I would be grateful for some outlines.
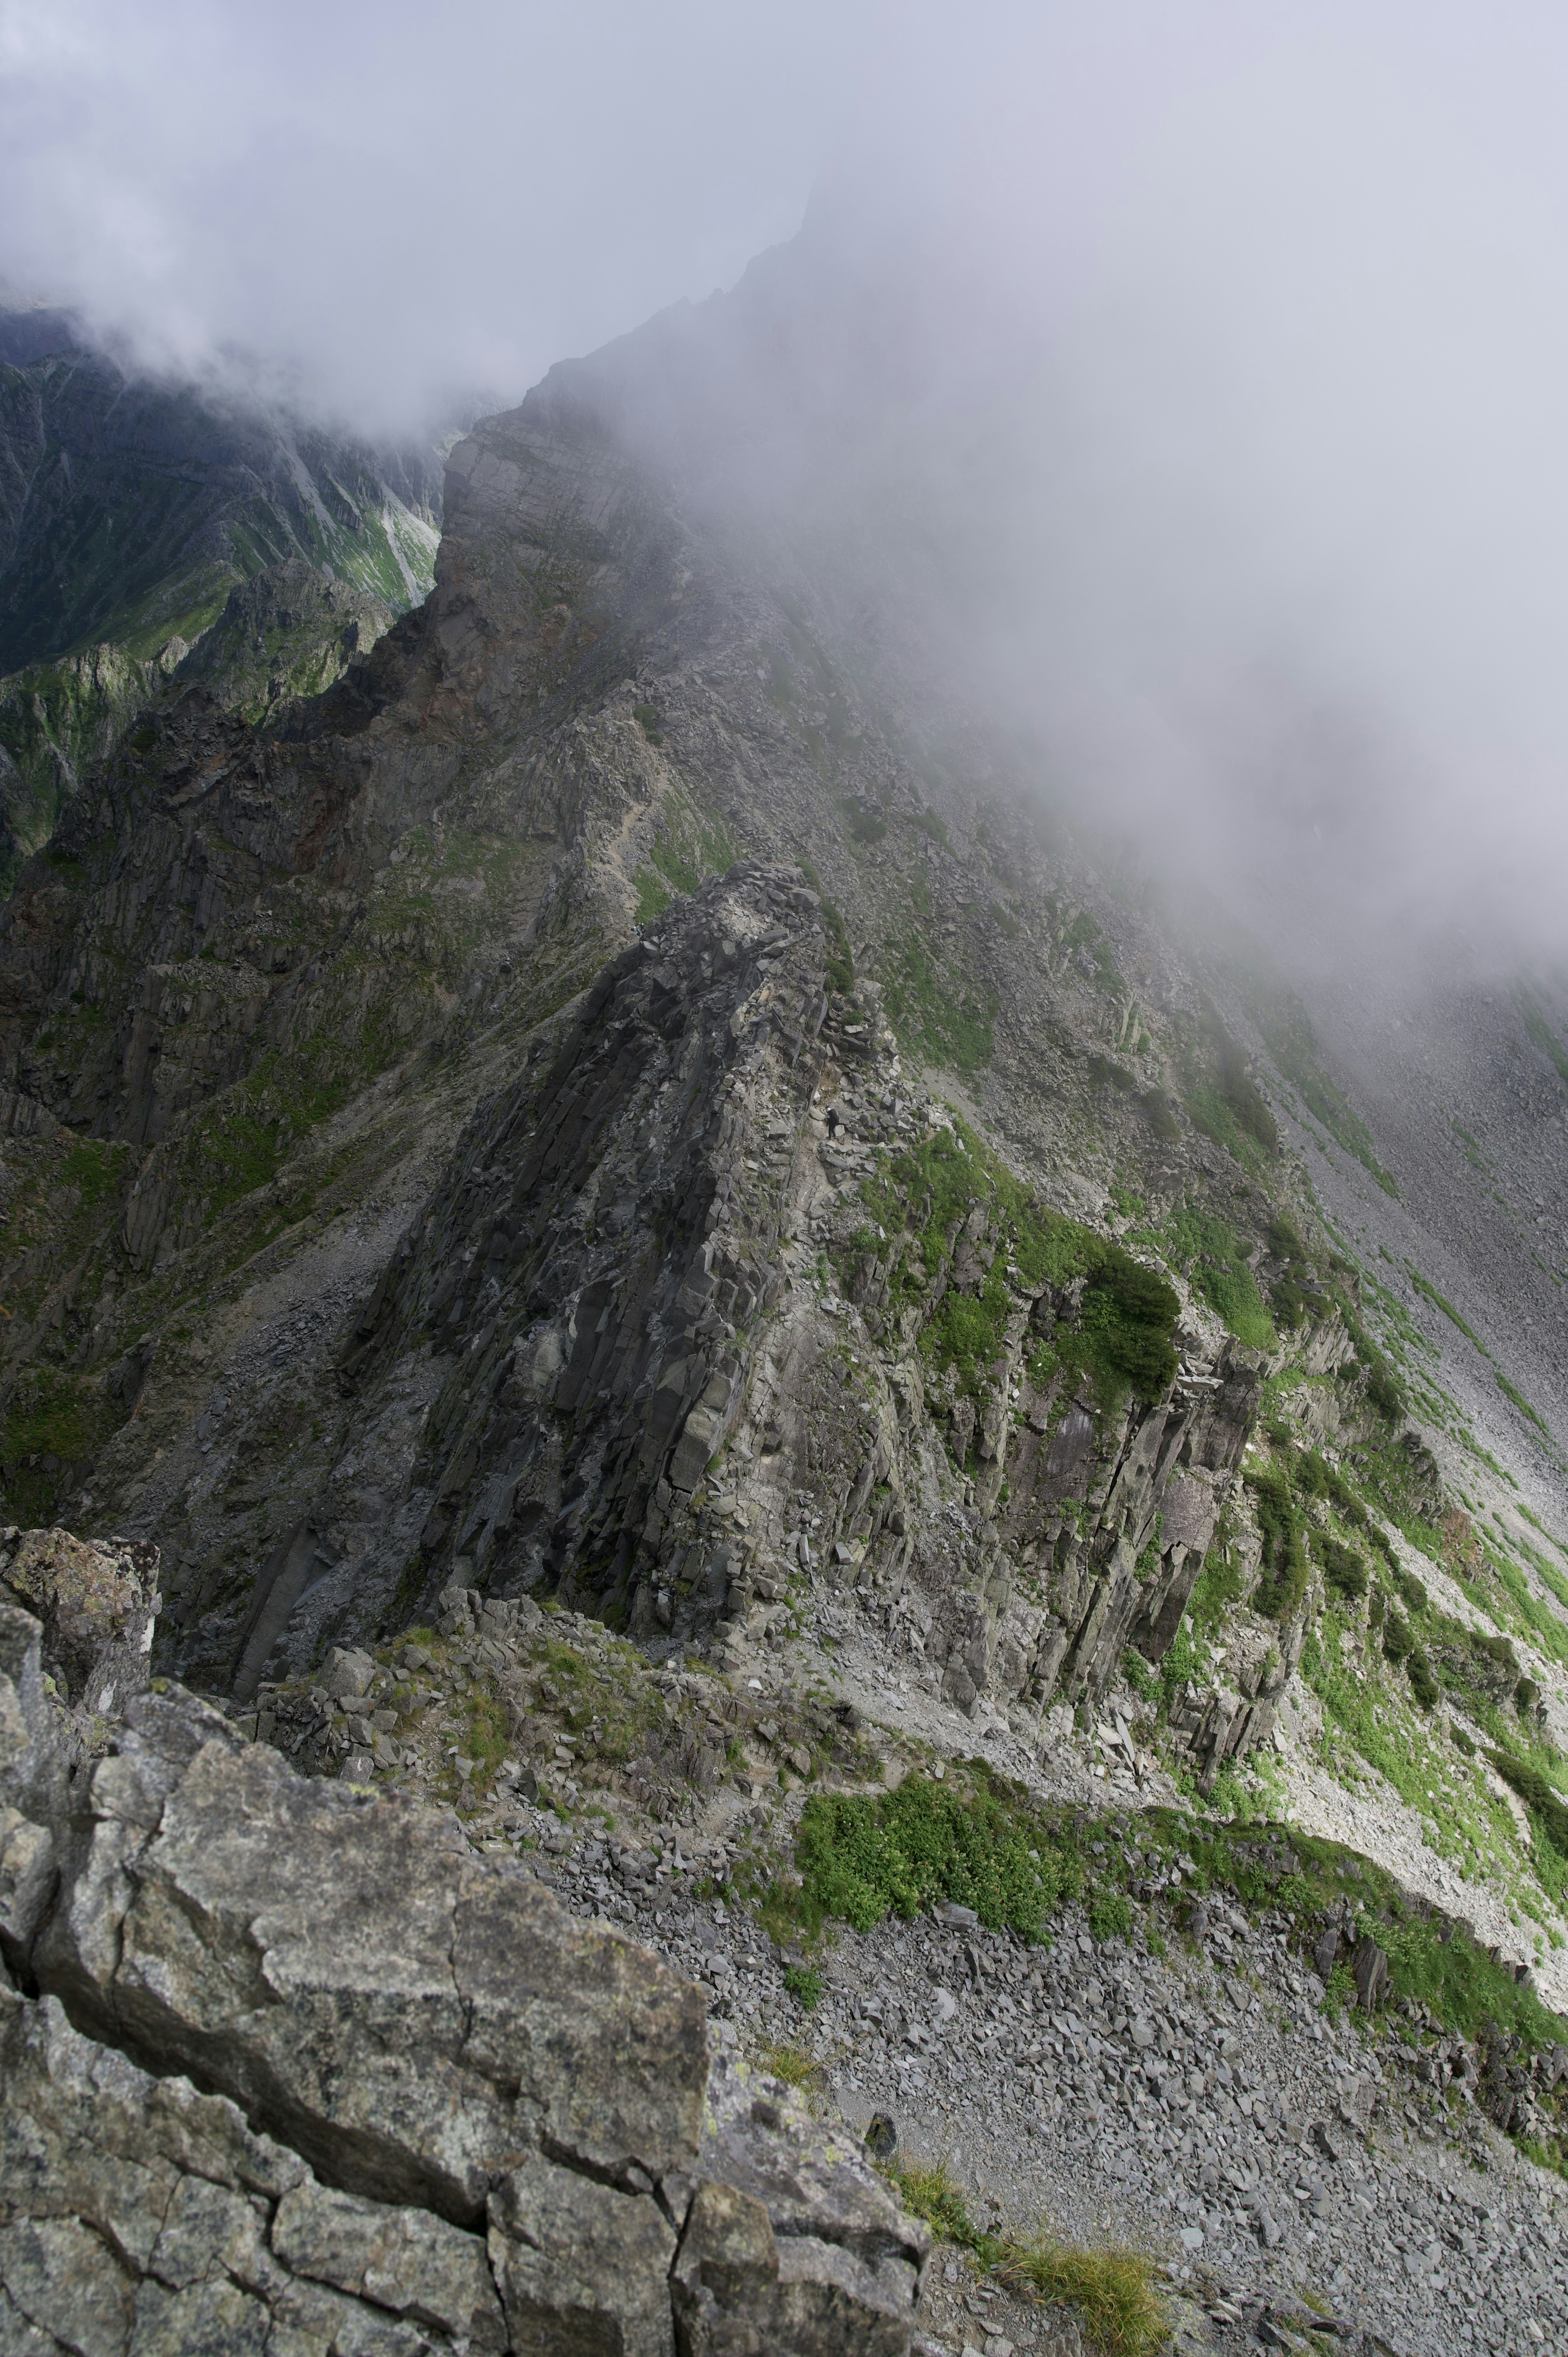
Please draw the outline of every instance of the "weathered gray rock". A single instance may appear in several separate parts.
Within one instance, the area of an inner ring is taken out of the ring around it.
[[[161,1600],[156,1591],[158,1549],[148,1544],[126,1541],[82,1540],[62,1528],[21,1532],[13,1526],[0,1532],[0,1595],[37,1618],[41,1625],[44,1665],[71,1705],[93,1713],[108,1714],[147,1684],[154,1626]]]
[[[702,1998],[616,1933],[573,1924],[550,1893],[514,1866],[476,1863],[440,1819],[396,1800],[370,1799],[295,1775],[268,1749],[206,1741],[162,1794],[141,1750],[98,1762],[88,1791],[93,1826],[84,1862],[38,1949],[34,1969],[85,2025],[161,2067],[187,2069],[225,2092],[334,2179],[381,2200],[422,2202],[471,2224],[482,2216],[489,2174],[507,2156],[544,2140],[564,2158],[619,2180],[633,2167],[655,2178],[692,2158],[706,2061]]]
[[[650,2198],[575,2177],[534,2159],[509,2172],[489,2199],[489,2250],[513,2347],[520,2351],[612,2348],[628,2357],[668,2357],[673,2346],[670,2271],[677,2236],[663,2210]]]
[[[853,2149],[833,2145],[804,2114],[709,2062],[703,1992],[614,1930],[576,1921],[513,1862],[481,1860],[438,1814],[304,1777],[178,1689],[136,1695],[93,1756],[40,1674],[41,1627],[12,1609],[1,1628],[0,1762],[43,1818],[8,1803],[0,1829],[7,1959],[30,1996],[0,1986],[0,2349],[144,2357],[207,2349],[282,2357],[414,2357],[434,2349],[673,2357],[674,2349],[904,2354],[925,2240]],[[718,2223],[732,2212],[749,2222],[739,2271]],[[72,1777],[38,1772],[75,1749]]]
[[[676,2316],[682,2357],[748,2357],[787,2349],[800,2357],[827,2357],[854,2330],[856,2347],[875,2357],[907,2348],[909,2315],[929,2241],[922,2229],[904,2215],[847,2144],[828,2139],[777,2082],[757,2082],[734,2062],[715,2067],[701,2156],[703,2176],[693,2202],[675,2266]]]
[[[325,1684],[327,1692],[337,1700],[359,1699],[366,1694],[374,1674],[375,1664],[371,1656],[360,1650],[334,1647],[328,1656]]]

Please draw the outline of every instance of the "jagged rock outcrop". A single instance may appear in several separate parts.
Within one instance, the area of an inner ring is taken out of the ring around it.
[[[130,376],[87,343],[81,322],[60,314],[0,312],[0,879],[7,890],[25,857],[42,849],[88,767],[105,758],[205,633],[216,645],[195,649],[193,676],[211,677],[256,719],[268,715],[270,678],[285,695],[317,694],[429,587],[441,499],[434,450],[376,451],[254,404]],[[260,574],[263,587],[220,614],[228,592]],[[321,612],[323,595],[336,588],[346,610]]]
[[[518,1866],[476,1857],[450,1819],[347,1787],[306,1780],[180,1689],[143,1689],[91,1744],[44,1681],[40,1623],[0,1605],[0,1783],[10,1860],[20,1827],[38,1837],[26,1920],[11,1909],[0,2001],[0,2330],[7,2348],[273,2348],[317,2352],[613,2348],[637,2357],[763,2348],[809,2356],[908,2351],[923,2240],[858,2154],[824,2137],[779,2086],[711,2069],[703,1994],[609,1926],[575,1921]],[[27,1534],[18,1556],[60,1562],[72,1543],[56,1533]],[[102,1643],[121,1642],[120,1598],[107,1595]]]
[[[233,587],[218,619],[177,663],[176,683],[203,684],[222,706],[253,724],[277,724],[298,701],[325,694],[355,662],[363,661],[393,622],[395,610],[366,588],[328,576],[298,559],[266,569]]]
[[[777,1249],[799,1221],[791,1189],[799,1135],[821,1058],[802,1055],[826,1012],[820,905],[798,870],[742,866],[604,968],[541,1076],[530,1075],[469,1132],[459,1164],[356,1323],[341,1364],[345,1383],[368,1383],[423,1334],[451,1370],[430,1412],[414,1479],[433,1500],[421,1543],[435,1587],[460,1571],[499,1596],[544,1587],[642,1632],[656,1624],[658,1590],[691,1577],[671,1530],[695,1536],[684,1518],[745,1398],[749,1346],[784,1278]],[[713,1586],[711,1620],[725,1600],[723,1570]]]
[[[1041,1709],[1101,1693],[1130,1646],[1165,1657],[1240,1454],[1271,1332],[1262,1292],[1311,1272],[1262,1255],[1289,1172],[1272,1164],[1276,1131],[1206,985],[1146,910],[1107,903],[993,747],[950,770],[914,751],[897,654],[845,617],[832,541],[760,542],[641,430],[623,359],[563,372],[452,451],[435,592],[325,694],[259,731],[194,687],[150,717],[91,778],[0,916],[0,1105],[15,1174],[13,1317],[0,1335],[0,1466],[16,1518],[91,1512],[164,1547],[161,1662],[201,1686],[250,1697],[266,1674],[298,1680],[325,1645],[382,1638],[431,1610],[447,1583],[594,1610],[650,1647],[697,1642],[731,1663],[780,1637],[807,1588],[848,1586],[941,1672],[950,1701]],[[1196,1202],[1252,1286],[1254,1346],[1228,1340],[1181,1224]],[[1186,1275],[1147,1365],[1091,1368],[1093,1332]],[[1056,1274],[1017,1262],[1014,1189],[1039,1231],[1070,1214],[1082,1234]],[[956,1138],[960,1107],[976,1175],[938,1218],[918,1157]]]
[[[417,1503],[419,1553],[412,1577],[403,1534],[378,1530],[334,1564],[304,1539],[263,1566],[240,1640],[235,1691],[298,1669],[329,1638],[372,1639],[396,1613],[428,1616],[449,1582],[493,1600],[541,1594],[653,1640],[708,1639],[730,1667],[782,1620],[802,1579],[847,1584],[942,1670],[947,1698],[971,1711],[983,1697],[1031,1711],[1104,1689],[1130,1641],[1157,1663],[1170,1645],[1256,1413],[1257,1365],[1227,1344],[1208,1372],[1198,1340],[1151,1400],[1122,1389],[1112,1404],[1040,1351],[1083,1328],[1085,1281],[1030,1282],[1009,1259],[1006,1174],[961,1146],[947,1108],[908,1077],[873,989],[856,1008],[831,1014],[822,903],[798,870],[748,863],[710,884],[606,968],[543,1055],[478,1118],[343,1341],[338,1380],[352,1395],[361,1480],[410,1363],[424,1363],[427,1410],[376,1478]],[[1001,1285],[996,1357],[957,1390],[942,1305]],[[918,1243],[924,1215],[909,1159],[935,1142],[963,1176],[945,1241]],[[842,1267],[848,1298],[825,1297],[806,1254],[814,1244]],[[863,1181],[900,1229],[865,1226]],[[331,1527],[325,1500],[303,1527]]]

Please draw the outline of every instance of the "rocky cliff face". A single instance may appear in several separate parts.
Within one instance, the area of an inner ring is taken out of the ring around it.
[[[782,1577],[809,1494],[831,1544],[868,1553],[867,1580],[930,1592],[941,1605],[934,1642],[990,1678],[1005,1621],[1009,1691],[1102,1686],[1129,1635],[1164,1653],[1246,1434],[1257,1376],[1200,1298],[1190,1307],[1068,1211],[1095,1209],[1094,1156],[1116,1154],[1155,1217],[1201,1187],[1258,1232],[1270,1214],[1261,1178],[1213,1150],[1156,1077],[1161,1030],[1198,1097],[1224,1085],[1251,1111],[1218,1017],[1147,925],[1115,950],[1015,806],[992,805],[961,852],[811,634],[670,511],[589,419],[554,401],[499,422],[455,457],[438,595],[295,730],[261,738],[188,695],[103,774],[13,901],[5,948],[16,1125],[65,1122],[100,1135],[120,1232],[101,1213],[76,1268],[39,1232],[38,1312],[74,1333],[79,1431],[156,1412],[150,1335],[118,1373],[135,1298],[242,1265],[263,1193],[292,1262],[323,1137],[394,1197],[444,1149],[456,1156],[331,1354],[288,1351],[291,1523],[244,1546],[261,1572],[216,1592],[204,1562],[236,1551],[223,1508],[200,1534],[150,1509],[182,1561],[173,1615],[200,1626],[200,1675],[252,1678],[307,1587],[316,1599],[294,1632],[360,1633],[469,1569],[499,1590],[557,1587],[646,1636],[698,1634]],[[812,1250],[826,1251],[870,1354],[845,1426],[825,1312],[802,1307]],[[725,1549],[708,1472],[732,1437],[770,1498],[736,1500],[754,1535]],[[1012,1159],[961,1138],[926,1060],[956,1063]],[[185,1445],[210,1456],[218,1419],[249,1426],[245,1488],[255,1491],[258,1402],[233,1383]],[[755,863],[666,914],[671,888],[728,861],[749,837]],[[160,1320],[166,1363],[206,1346],[183,1315]],[[873,1169],[890,1192],[872,1225],[851,1208]],[[857,985],[853,958],[872,928],[884,981]],[[1069,1160],[1059,1143],[1092,1116],[1106,1143]],[[101,1006],[94,962],[142,976]],[[272,1346],[248,1361],[265,1391],[282,1369]],[[833,732],[827,791],[812,698]],[[302,1377],[318,1445],[300,1450]],[[571,997],[618,937],[632,943]]]
[[[317,2352],[611,2348],[647,2357],[736,2348],[906,2352],[925,2240],[852,2147],[824,2136],[780,2086],[710,2061],[703,1995],[611,1927],[577,1922],[531,1877],[476,1856],[449,1821],[299,1777],[190,1695],[145,1680],[156,1566],[146,1553],[82,1545],[62,1533],[9,1534],[0,1623],[0,1943],[10,1976],[0,1988],[5,2097],[0,2111],[0,2331],[8,2349],[294,2348]]]
[[[615,1633],[671,1683],[640,1752],[578,1779],[606,1726],[562,1721],[558,1799],[666,1816],[772,1797],[846,1735],[811,1684],[861,1659],[930,1704],[932,1725],[1071,1789],[1284,1809],[1365,1845],[1552,1986],[1562,1892],[1542,1805],[1568,1726],[1551,1494],[1519,1459],[1515,1492],[1478,1427],[1461,1447],[1379,1257],[1324,1223],[1287,1136],[1383,1204],[1398,1182],[1284,986],[1177,934],[1152,895],[1103,869],[1047,817],[1016,754],[965,713],[937,731],[898,642],[804,538],[764,531],[627,418],[627,358],[564,373],[452,452],[435,592],[308,701],[249,594],[79,791],[0,913],[0,1114],[7,1254],[0,1467],[12,1512],[161,1548],[157,1666],[277,1733],[302,1765],[387,1792],[428,1776],[470,1817],[499,1806],[491,1749],[535,1719],[434,1724],[460,1696],[327,1695],[331,1654],[460,1620],[474,1676],[541,1607]],[[237,711],[236,683],[257,638],[278,692]],[[787,1673],[800,1686],[788,1712],[755,1695]]]

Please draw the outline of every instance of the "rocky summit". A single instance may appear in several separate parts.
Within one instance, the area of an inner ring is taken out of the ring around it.
[[[786,254],[726,297],[562,371],[449,452],[432,593],[416,607],[312,541],[224,583],[188,643],[120,683],[0,906],[0,1464],[8,1523],[0,1548],[1,2345],[21,2351],[1047,2352],[1346,2347],[1402,2356],[1568,2346],[1568,1561],[1559,1286],[1568,1025],[1552,977],[1428,1003],[1408,1086],[1331,996],[1308,1003],[1233,921],[1174,910],[1155,875],[1099,838],[943,665],[912,601],[869,594],[865,520],[813,495],[808,418],[785,512],[755,498],[750,434],[774,430],[803,280]],[[14,365],[27,416],[64,395],[38,355]]]

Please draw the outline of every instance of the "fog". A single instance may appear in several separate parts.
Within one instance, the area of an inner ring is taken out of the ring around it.
[[[0,279],[15,294],[70,305],[151,365],[264,381],[372,431],[400,432],[475,391],[512,401],[563,352],[590,349],[663,305],[734,280],[751,253],[794,231],[855,71],[862,23],[854,6],[800,0],[787,11],[687,0],[665,9],[628,0],[449,0],[437,9],[403,0],[272,0],[252,8],[213,0],[0,0]]]
[[[1559,129],[1568,76],[1568,22],[1546,7],[1128,5],[958,8],[394,8],[21,5],[0,6],[0,276],[85,313],[155,364],[262,372],[374,431],[399,428],[469,388],[509,401],[562,355],[588,350],[668,304],[697,298],[619,361],[629,426],[683,451],[711,496],[832,520],[862,602],[916,618],[971,705],[1015,738],[1053,795],[1140,845],[1152,869],[1204,877],[1299,957],[1467,937],[1482,954],[1559,956],[1568,827],[1567,602],[1568,165]]]

